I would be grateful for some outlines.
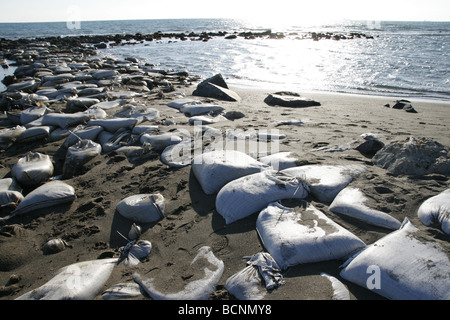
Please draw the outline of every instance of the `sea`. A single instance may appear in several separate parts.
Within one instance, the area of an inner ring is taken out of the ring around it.
[[[231,19],[163,19],[159,20],[89,21],[37,23],[0,23],[0,38],[12,39],[57,36],[64,37],[82,35],[113,34],[148,34],[158,32],[194,33],[224,31],[229,34],[246,31],[261,32],[268,30],[284,33],[285,37],[281,39],[260,38],[248,39],[241,37],[231,40],[220,37],[214,37],[208,41],[179,40],[166,38],[156,41],[147,41],[99,49],[98,55],[120,59],[131,56],[164,69],[187,72],[205,78],[221,72],[229,85],[299,92],[323,92],[388,96],[403,98],[450,101],[450,22],[364,21],[337,21],[328,23],[304,24],[300,21],[273,24],[269,21],[259,22]],[[374,38],[369,40],[365,37],[343,40],[324,39],[317,41],[304,36],[312,32],[340,34],[360,33]],[[3,75],[13,72],[13,68],[2,70]]]

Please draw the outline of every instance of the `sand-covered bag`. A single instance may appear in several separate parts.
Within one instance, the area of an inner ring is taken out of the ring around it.
[[[11,128],[0,129],[0,147],[1,149],[5,149],[11,144],[16,141],[16,140],[22,133],[26,131],[26,128],[22,126],[19,125]]]
[[[346,261],[340,274],[345,279],[375,292],[389,299],[402,300],[450,300],[450,288],[449,273],[450,267],[448,243],[430,237],[424,232],[420,231],[406,218],[401,228],[383,237]]]
[[[192,167],[193,172],[200,184],[203,190],[207,194],[216,194],[223,186],[229,182],[250,174],[256,173],[269,168],[269,166],[260,162],[246,154],[242,152],[231,150],[220,150],[216,151],[210,151],[194,157]]]
[[[308,181],[310,185],[311,193],[317,200],[327,203],[331,203],[334,199],[336,195],[359,175],[367,171],[367,167],[360,165],[305,165],[286,169],[281,171],[289,174],[298,176],[303,175],[306,181]]]
[[[210,247],[204,246],[199,249],[197,254],[191,262],[191,267],[198,262],[200,271],[202,265],[204,274],[203,278],[189,282],[181,291],[175,292],[165,293],[156,288],[153,278],[143,279],[140,274],[136,273],[133,274],[133,280],[139,284],[140,288],[146,292],[153,300],[207,300],[209,297],[216,289],[217,284],[222,276],[224,271],[224,262],[216,257]]]
[[[302,177],[291,175],[273,170],[267,170],[262,172],[252,174],[232,181],[227,184],[221,189],[216,198],[215,206],[217,211],[225,220],[228,224],[260,211],[270,203],[274,201],[286,199],[305,199],[309,194],[309,185],[305,183]]]
[[[23,199],[22,190],[18,185],[14,179],[10,178],[0,179],[0,208],[8,206],[12,207],[16,207]]]
[[[329,207],[330,211],[352,217],[368,224],[395,230],[401,226],[401,222],[388,214],[378,210],[371,208],[365,204],[368,199],[360,189],[350,187],[346,187],[337,195]]]
[[[15,300],[92,300],[101,290],[109,278],[117,262],[118,258],[111,258],[109,259],[103,259],[80,262],[61,268],[53,278],[43,285],[20,296]]]
[[[101,145],[90,140],[85,139],[80,141],[72,146],[68,148],[63,168],[63,177],[66,178],[71,177],[78,173],[82,172],[83,165],[98,155],[100,155],[102,150]]]
[[[145,223],[150,223],[158,221],[164,218],[164,198],[161,194],[157,193],[158,194],[139,194],[127,197],[118,203],[116,207],[117,211],[124,217],[136,222]]]
[[[235,297],[240,300],[260,300],[264,298],[266,294],[284,284],[284,281],[279,266],[270,254],[266,252],[261,252],[249,257],[244,257],[247,262],[247,266],[243,269],[228,278],[225,285],[227,290]]]
[[[418,210],[418,216],[421,221],[424,225],[429,226],[440,225],[441,229],[447,234],[450,234],[450,189],[447,189],[439,194],[428,199],[422,203]]]
[[[76,198],[75,191],[73,187],[64,182],[55,180],[48,182],[37,188],[25,196],[21,203],[17,207],[12,214],[15,215],[24,214],[35,210],[54,206],[60,204],[64,203],[71,202]]]
[[[11,173],[14,178],[20,183],[26,185],[36,185],[46,181],[53,175],[54,169],[53,163],[48,155],[42,154],[38,152],[30,152],[24,157],[19,159],[17,163],[13,167]]]
[[[333,221],[312,205],[305,208],[289,208],[282,205],[278,202],[273,202],[260,212],[256,224],[257,231],[261,238],[265,248],[273,257],[281,268],[283,269],[300,264],[325,261],[337,259],[344,259],[366,246],[363,241],[353,234]]]

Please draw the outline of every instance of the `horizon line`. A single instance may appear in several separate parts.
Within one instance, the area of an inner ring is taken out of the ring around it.
[[[189,18],[134,18],[128,19],[124,18],[118,19],[108,19],[86,20],[79,20],[79,22],[100,22],[123,21],[137,21],[160,20],[247,20],[244,18],[230,18],[224,17],[208,18],[200,17],[196,18],[193,17]],[[408,20],[410,19],[402,20],[395,20],[373,19],[358,19],[343,18],[339,19],[329,21],[333,23],[351,21],[351,22],[370,21],[393,22],[432,22],[441,23],[450,22],[450,20],[427,20],[429,19],[421,20]],[[0,24],[14,24],[37,23],[66,23],[68,20],[55,20],[53,21],[0,21]]]

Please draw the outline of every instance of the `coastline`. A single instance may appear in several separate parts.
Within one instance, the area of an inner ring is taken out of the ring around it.
[[[210,299],[221,300],[235,299],[224,289],[227,278],[246,267],[243,257],[263,251],[264,247],[255,229],[257,213],[228,225],[215,209],[215,195],[205,195],[189,167],[170,168],[157,157],[134,163],[121,153],[112,152],[100,155],[88,165],[88,171],[64,181],[75,187],[77,198],[73,203],[60,205],[15,219],[14,223],[20,226],[19,231],[2,229],[0,245],[0,286],[3,286],[1,300],[11,300],[46,283],[57,270],[72,263],[119,255],[119,248],[127,243],[118,233],[127,234],[132,222],[118,214],[116,207],[119,201],[133,194],[161,192],[165,199],[165,218],[154,224],[145,225],[141,238],[152,242],[152,250],[149,256],[132,268],[120,264],[115,267],[110,277],[94,299],[100,300],[105,290],[118,283],[130,283],[134,272],[155,280],[154,284],[161,291],[167,293],[179,291],[188,284],[203,277],[203,268],[189,265],[200,247],[209,246],[217,257],[224,262],[224,271]],[[417,216],[417,209],[424,200],[448,188],[449,174],[430,174],[414,177],[404,175],[394,176],[372,163],[372,159],[355,150],[352,143],[366,133],[382,133],[384,143],[406,140],[411,136],[431,138],[449,148],[450,143],[448,102],[410,100],[417,113],[383,107],[399,98],[391,97],[332,93],[300,92],[302,96],[319,101],[321,105],[307,108],[291,108],[267,105],[264,101],[267,95],[279,91],[230,86],[242,99],[238,102],[221,101],[191,95],[198,82],[174,85],[174,92],[184,93],[186,97],[219,104],[227,111],[241,111],[245,116],[239,119],[220,121],[209,126],[221,130],[277,130],[287,136],[279,143],[279,151],[291,151],[299,154],[303,163],[332,165],[363,164],[369,170],[351,184],[364,190],[372,200],[371,204],[401,221],[407,217],[418,229],[442,239],[449,239],[441,230],[424,226]],[[264,297],[270,300],[331,300],[334,292],[329,280],[320,274],[324,272],[341,280],[349,288],[351,300],[376,300],[384,297],[342,279],[339,274],[342,259],[304,264],[289,268],[284,274],[285,284]],[[134,101],[160,111],[160,118],[148,123],[160,125],[160,132],[171,132],[182,128],[192,133],[193,127],[183,113],[166,105],[177,96],[143,91],[141,96],[134,97]],[[14,164],[29,151],[41,152],[52,157],[57,165],[55,174],[61,172],[59,152],[63,140],[55,141],[43,140],[28,144],[15,144],[0,152],[1,160],[0,177],[8,177]],[[369,246],[392,231],[383,228],[371,226],[329,211],[328,204],[313,199],[308,201]],[[50,255],[42,254],[42,247],[49,238],[61,237],[71,245],[64,250]],[[119,87],[111,86],[111,92],[116,90],[136,92],[136,87],[124,85]],[[303,120],[303,125],[280,125],[279,120]],[[2,129],[12,125],[4,115],[0,121]],[[131,299],[142,300],[149,297],[140,295]],[[13,274],[18,281],[10,285]],[[164,126],[162,120],[170,120]]]

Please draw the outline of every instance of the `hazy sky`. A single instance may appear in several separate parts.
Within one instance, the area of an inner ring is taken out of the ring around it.
[[[375,0],[371,1],[351,0],[314,0],[310,1],[296,0],[228,0],[217,1],[211,0],[79,0],[34,0],[8,1],[2,0],[0,15],[0,22],[23,22],[72,21],[135,19],[197,18],[250,18],[262,20],[279,21],[295,20],[309,22],[313,21],[350,19],[357,20],[419,20],[450,21],[450,0]]]

